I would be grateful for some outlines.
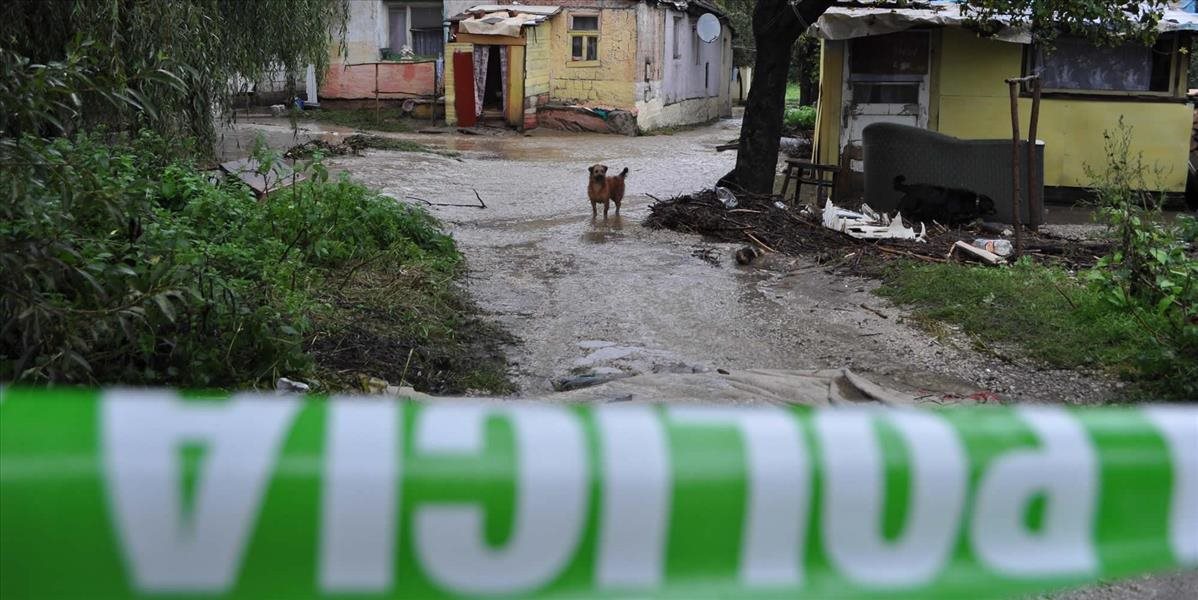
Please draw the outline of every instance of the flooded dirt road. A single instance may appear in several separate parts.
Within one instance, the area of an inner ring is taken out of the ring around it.
[[[674,134],[631,138],[538,130],[530,135],[390,134],[461,153],[457,158],[424,153],[369,151],[366,156],[333,158],[328,164],[402,201],[472,204],[477,192],[488,208],[429,207],[450,229],[469,260],[468,290],[487,314],[522,340],[508,352],[513,377],[526,395],[548,394],[554,379],[587,372],[603,375],[755,368],[790,369],[847,367],[876,381],[936,401],[966,397],[1058,401],[1089,402],[1113,392],[1111,384],[1077,373],[1041,370],[1023,361],[974,350],[968,340],[951,332],[934,338],[904,320],[904,312],[872,294],[873,281],[829,275],[812,263],[774,256],[761,267],[739,267],[733,259],[734,245],[705,243],[700,237],[643,228],[640,224],[653,197],[663,198],[708,187],[734,165],[735,153],[716,153],[713,148],[738,136],[739,120],[726,120],[704,127]],[[588,165],[603,162],[615,172],[628,166],[627,197],[620,216],[592,219],[585,191]],[[237,137],[243,141],[260,132],[277,148],[295,143],[289,124],[242,125]],[[333,136],[318,126],[306,126],[300,137]]]

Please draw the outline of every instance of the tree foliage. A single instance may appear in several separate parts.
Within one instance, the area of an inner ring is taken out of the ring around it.
[[[1168,0],[1105,1],[1101,0],[962,0],[962,13],[975,19],[983,33],[996,31],[1004,26],[1025,27],[1030,29],[1034,38],[1041,41],[1050,40],[1059,35],[1084,37],[1099,44],[1111,44],[1132,40],[1147,44],[1155,40],[1163,9],[1169,5]]]
[[[182,0],[160,1],[103,0],[19,0],[0,3],[0,50],[3,54],[4,85],[10,86],[14,69],[33,76],[18,79],[29,85],[19,97],[2,97],[4,135],[11,138],[21,133],[51,133],[29,130],[32,121],[10,118],[12,108],[66,134],[72,124],[84,127],[100,124],[127,130],[149,123],[166,135],[182,134],[197,137],[203,150],[214,138],[214,117],[231,102],[236,76],[255,81],[273,73],[298,75],[311,63],[322,74],[328,64],[330,43],[344,32],[346,15],[342,0]]]

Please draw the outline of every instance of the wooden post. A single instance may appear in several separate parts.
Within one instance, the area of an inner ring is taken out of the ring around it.
[[[1030,76],[1028,80],[1032,91],[1032,101],[1028,139],[1028,186],[1029,216],[1034,215],[1041,206],[1040,189],[1038,179],[1037,160],[1037,133],[1041,93],[1041,83],[1038,76]]]
[[[379,64],[377,61],[374,65],[374,85],[375,107],[375,121],[376,125],[380,122],[380,117],[379,83]]]
[[[1008,79],[1010,94],[1012,129],[1012,225],[1015,236],[1014,258],[1021,257],[1023,250],[1021,212],[1020,175],[1020,150],[1021,142],[1018,107],[1018,87],[1020,83],[1020,79]]]

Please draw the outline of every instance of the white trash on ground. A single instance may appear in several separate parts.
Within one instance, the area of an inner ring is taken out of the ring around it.
[[[845,233],[857,239],[902,239],[926,242],[926,228],[921,222],[921,228],[918,234],[914,230],[903,225],[900,213],[893,221],[885,214],[879,214],[867,205],[862,204],[860,212],[846,210],[837,207],[828,199],[823,210],[823,223],[826,228]]]
[[[717,186],[715,190],[717,197],[726,209],[735,208],[738,203],[736,196],[727,188]]]

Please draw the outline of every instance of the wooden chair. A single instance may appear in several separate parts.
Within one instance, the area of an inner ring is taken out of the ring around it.
[[[795,206],[799,201],[803,184],[816,185],[816,199],[820,202],[835,197],[835,190],[841,169],[840,166],[820,164],[805,160],[786,158],[785,165],[784,178],[781,195],[785,201],[792,179],[795,185],[794,195],[789,201],[790,206]]]

